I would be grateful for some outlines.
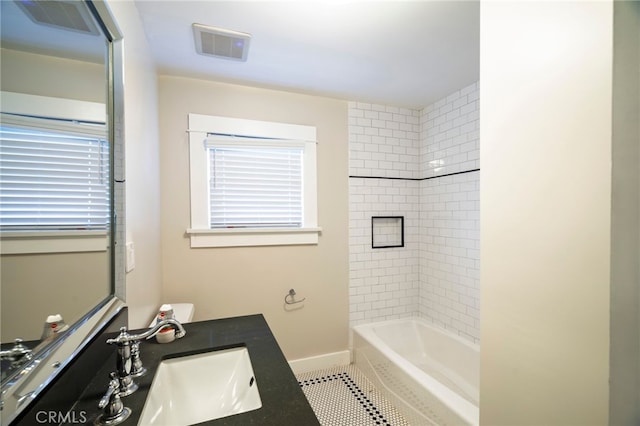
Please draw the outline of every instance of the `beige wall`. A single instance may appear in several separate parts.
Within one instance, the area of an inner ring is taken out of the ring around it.
[[[146,37],[142,30],[142,23],[133,2],[112,0],[109,5],[124,37],[124,75],[125,107],[124,128],[126,173],[126,229],[127,241],[134,243],[136,268],[126,275],[126,301],[129,308],[129,328],[137,328],[147,326],[160,304],[162,290],[161,285],[160,207],[160,192],[157,78]]]
[[[107,252],[91,252],[89,253],[63,253],[20,255],[2,255],[0,261],[0,278],[2,287],[1,308],[1,331],[2,341],[7,342],[19,337],[25,340],[37,340],[41,337],[45,321],[48,315],[61,314],[68,324],[72,324],[110,294],[111,284],[109,277],[109,261]],[[92,277],[89,283],[87,277]]]
[[[347,103],[331,99],[175,77],[160,76],[160,90],[162,221],[162,236],[163,294],[165,302],[193,302],[196,308],[195,319],[200,320],[263,312],[288,360],[348,349],[348,166]],[[189,166],[187,135],[187,113],[194,113],[317,126],[318,206],[319,225],[323,230],[317,246],[303,246],[191,249],[185,230],[190,227]],[[283,299],[290,288],[295,288],[299,296],[307,298],[301,309],[286,311]]]
[[[608,423],[609,375],[609,322],[611,195],[612,2],[484,2],[481,10],[480,123],[481,140],[481,352],[480,411],[482,425],[602,425]]]
[[[0,49],[0,54],[2,58],[0,62],[0,73],[2,90],[27,94],[106,103],[106,73],[104,65],[60,58],[7,49]]]

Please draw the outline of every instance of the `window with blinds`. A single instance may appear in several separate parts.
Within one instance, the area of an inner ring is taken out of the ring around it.
[[[304,217],[303,206],[303,165],[304,145],[293,143],[277,145],[236,142],[232,145],[209,140],[207,144],[209,163],[209,191],[210,225],[211,229],[222,228],[298,228],[302,226]]]
[[[109,223],[109,149],[107,139],[90,132],[57,130],[47,130],[40,127],[4,125],[0,126],[0,231],[85,230],[106,230]]]
[[[316,128],[312,126],[195,114],[189,114],[189,146],[191,226],[187,230],[192,248],[295,245],[318,244],[321,229],[318,225],[316,155],[317,147]]]

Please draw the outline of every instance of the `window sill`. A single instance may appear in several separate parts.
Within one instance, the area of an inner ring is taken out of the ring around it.
[[[242,228],[208,229],[203,230],[195,229],[188,229],[186,233],[190,236],[191,244],[191,248],[218,247],[266,246],[287,245],[310,245],[318,243],[318,237],[321,232],[321,228],[269,228],[255,229]]]
[[[56,253],[93,252],[107,251],[109,244],[109,238],[106,231],[43,231],[41,232],[5,232],[0,235],[0,253],[4,255],[9,254],[33,254]]]

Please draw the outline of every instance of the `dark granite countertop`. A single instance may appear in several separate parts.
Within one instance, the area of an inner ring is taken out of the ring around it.
[[[262,426],[273,425],[283,426],[287,425],[304,426],[320,425],[263,316],[259,314],[254,315],[198,322],[184,324],[187,336],[167,344],[158,344],[155,339],[147,340],[140,345],[141,358],[148,371],[145,376],[134,379],[140,388],[131,395],[122,398],[123,403],[132,410],[131,416],[122,425],[137,425],[140,416],[155,373],[161,360],[171,355],[207,349],[221,348],[238,345],[246,345],[252,363],[263,407],[256,410],[202,423],[202,425],[258,425]],[[107,389],[110,371],[115,371],[116,348],[105,344],[105,350],[114,352],[113,354],[91,382],[71,411],[76,414],[76,418],[82,415],[91,425],[102,411],[97,408],[98,402]]]

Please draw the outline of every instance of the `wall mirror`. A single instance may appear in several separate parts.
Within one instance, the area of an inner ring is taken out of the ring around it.
[[[124,276],[117,274],[122,254],[117,245],[123,233],[114,218],[124,216],[122,210],[124,195],[122,169],[122,82],[121,35],[104,1],[62,0],[58,1],[8,0],[0,2],[1,31],[0,160],[0,332],[2,347],[2,424],[6,424],[37,395],[100,327],[123,306],[114,289],[122,296]],[[31,351],[25,356],[15,353],[16,338]]]

